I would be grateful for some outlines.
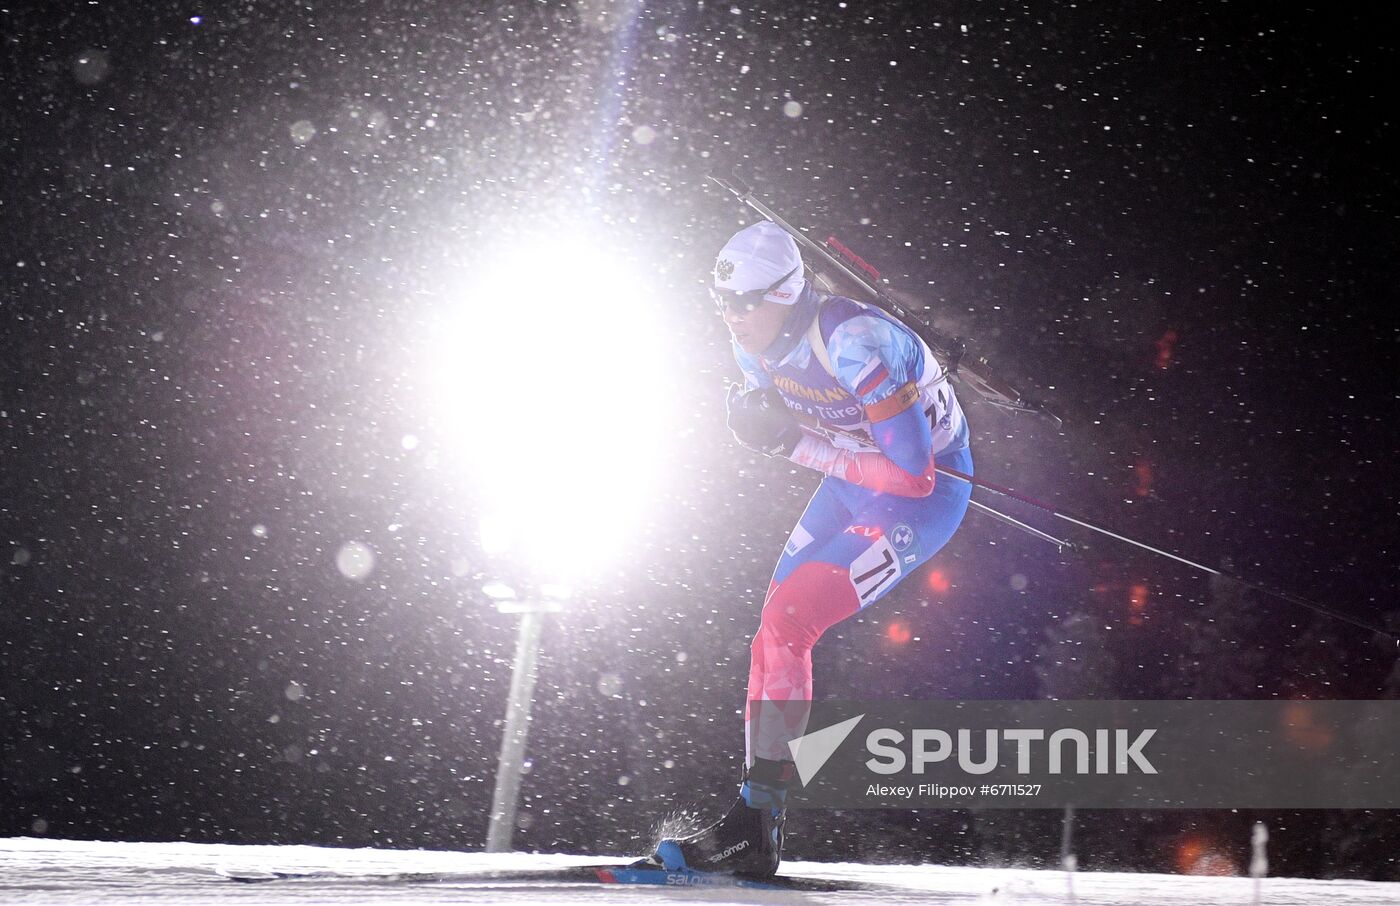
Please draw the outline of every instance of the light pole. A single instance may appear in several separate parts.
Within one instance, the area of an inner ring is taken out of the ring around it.
[[[524,758],[537,671],[537,659],[545,614],[561,612],[568,590],[545,588],[543,599],[536,601],[517,600],[513,590],[501,584],[491,584],[482,590],[494,599],[499,612],[520,614],[520,619],[507,706],[506,719],[498,761],[485,849],[489,853],[509,852],[516,819]]]

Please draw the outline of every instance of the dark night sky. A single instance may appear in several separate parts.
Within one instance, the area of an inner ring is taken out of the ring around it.
[[[968,404],[979,474],[1088,514],[1127,533],[1396,626],[1396,199],[1393,37],[1358,6],[1291,10],[1265,4],[579,3],[250,3],[168,6],[159,14],[111,3],[0,10],[3,146],[0,449],[0,833],[470,846],[480,845],[514,629],[477,591],[502,569],[475,541],[476,506],[414,367],[442,305],[488,305],[451,294],[503,235],[562,206],[580,212],[655,281],[646,289],[670,319],[664,387],[684,429],[669,483],[625,557],[546,633],[523,846],[632,849],[670,802],[726,793],[741,748],[737,716],[759,589],[815,480],[737,449],[723,428],[723,382],[735,373],[702,287],[717,248],[747,217],[703,181],[712,166],[737,166],[787,218],[852,244],[947,327],[975,338],[999,369],[1052,400],[1067,415],[1064,430]],[[1124,698],[1400,695],[1393,646],[1284,603],[1217,587],[1173,564],[1099,541],[1077,558],[972,516],[931,568],[818,648],[818,692],[832,696],[1037,697],[1061,688]],[[854,851],[835,823],[836,852],[871,857],[977,858],[976,842],[946,852],[874,827]],[[581,374],[576,392],[631,432],[626,387],[591,387]],[[340,575],[335,554],[350,540],[376,551],[376,570],[362,582]]]

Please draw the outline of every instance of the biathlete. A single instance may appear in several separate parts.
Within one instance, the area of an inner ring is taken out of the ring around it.
[[[948,378],[926,343],[901,322],[881,310],[846,297],[819,292],[807,278],[796,241],[776,224],[763,220],[735,233],[719,254],[713,272],[713,295],[732,337],[734,355],[746,381],[728,392],[728,425],[740,444],[769,456],[780,456],[826,475],[790,535],[770,583],[752,646],[745,715],[746,768],[738,799],[723,818],[691,836],[662,840],[644,864],[671,870],[689,869],[761,877],[774,875],[781,857],[787,786],[796,772],[788,743],[804,733],[813,690],[811,647],[829,627],[880,600],[948,542],[967,511],[971,487],[960,480],[935,481],[935,463],[969,474],[973,472],[967,423]]]

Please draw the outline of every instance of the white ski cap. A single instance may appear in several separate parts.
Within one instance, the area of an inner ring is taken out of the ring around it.
[[[745,292],[767,288],[786,275],[791,274],[782,284],[764,296],[764,300],[787,305],[795,304],[805,285],[801,256],[796,241],[783,229],[771,221],[763,220],[744,228],[731,237],[719,254],[714,269],[714,286],[718,289]]]

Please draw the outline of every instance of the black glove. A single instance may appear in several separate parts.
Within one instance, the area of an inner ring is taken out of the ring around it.
[[[803,436],[802,429],[776,392],[770,388],[756,388],[746,391],[738,383],[729,386],[727,401],[727,424],[737,441],[746,448],[767,456],[789,456]]]

